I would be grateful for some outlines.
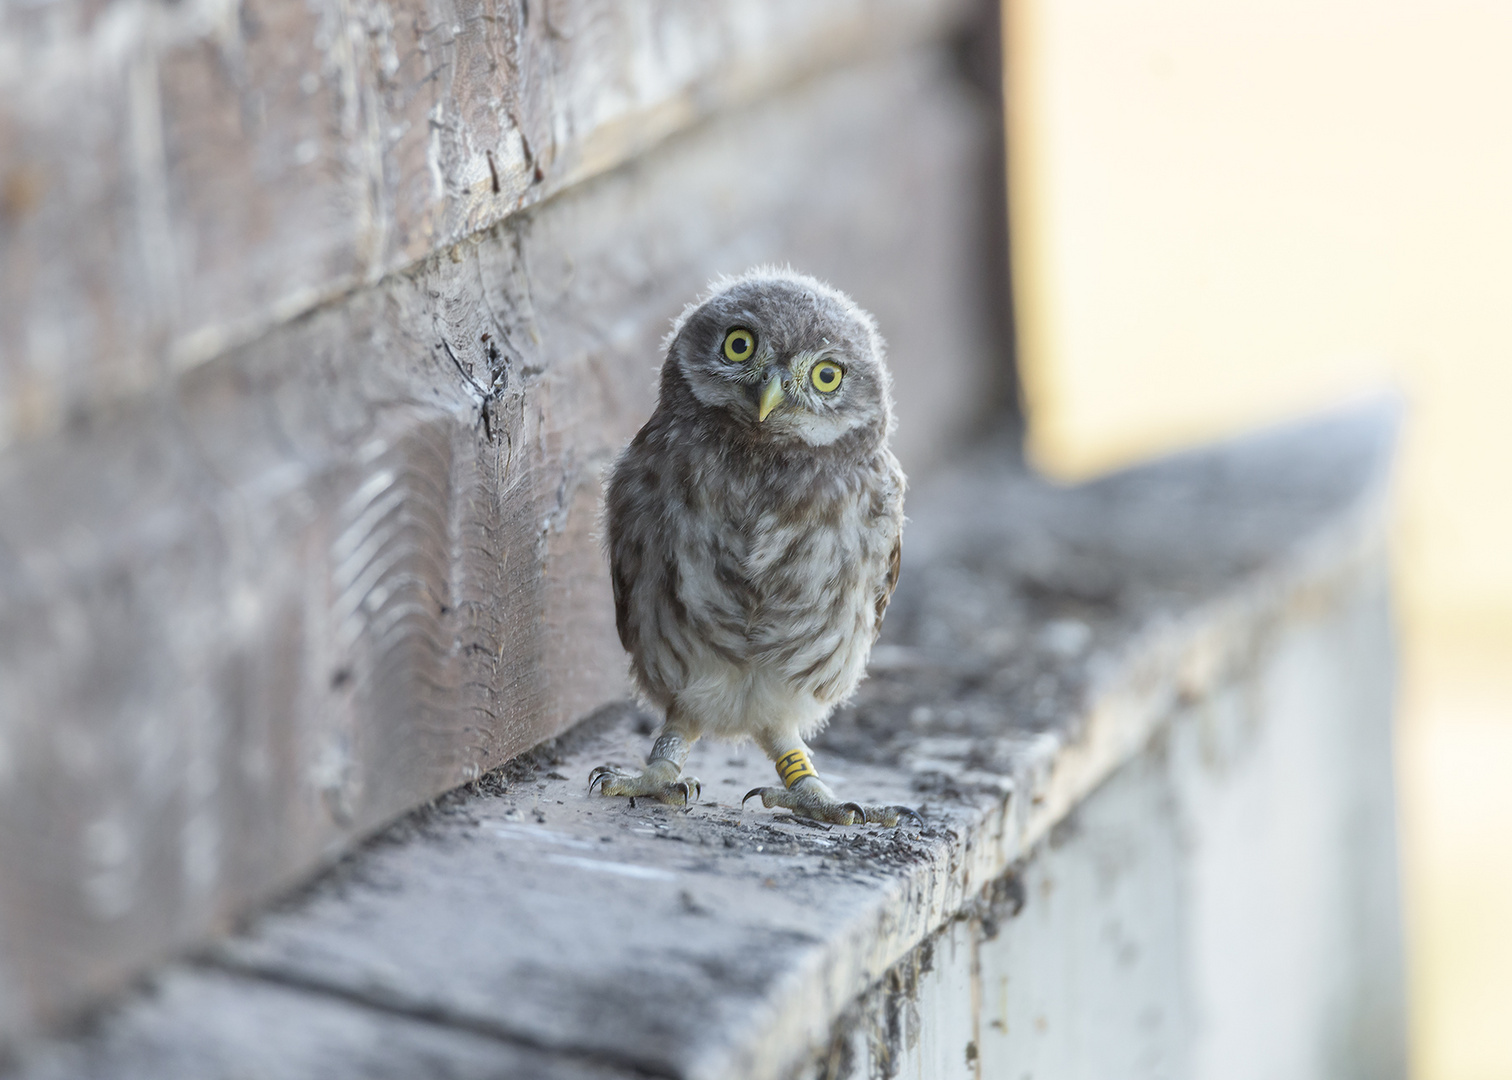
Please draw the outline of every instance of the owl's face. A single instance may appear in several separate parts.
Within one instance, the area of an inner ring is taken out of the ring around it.
[[[681,319],[673,334],[668,359],[701,406],[725,410],[747,424],[755,436],[782,441],[795,439],[814,446],[831,444],[852,430],[865,427],[886,431],[891,421],[890,380],[882,359],[882,342],[871,318],[847,297],[812,278],[786,271],[755,271],[726,284]]]

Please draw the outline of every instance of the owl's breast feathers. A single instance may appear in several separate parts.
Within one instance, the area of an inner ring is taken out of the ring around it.
[[[672,418],[659,410],[618,460],[610,480],[607,507],[611,569],[618,631],[642,690],[662,705],[711,667],[764,670],[822,701],[841,701],[859,680],[899,574],[903,476],[882,438],[859,436],[825,447],[762,444],[727,431],[710,432],[698,420]]]

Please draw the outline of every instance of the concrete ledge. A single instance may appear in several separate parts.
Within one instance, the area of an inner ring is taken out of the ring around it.
[[[768,765],[750,748],[702,744],[689,765],[705,782],[705,802],[686,811],[586,797],[584,780],[593,764],[642,757],[651,722],[628,707],[608,707],[559,741],[405,821],[307,890],[193,963],[175,967],[72,1040],[22,1048],[21,1077],[579,1076],[774,1077],[800,1075],[992,1075],[1032,1059],[1051,1076],[1094,1076],[1114,1058],[1084,1049],[1117,1028],[1086,1012],[1096,1002],[1163,1002],[1174,1064],[1154,1056],[1123,1075],[1213,1075],[1246,1044],[1223,1027],[1233,1004],[1301,990],[1305,1005],[1266,1028],[1271,1045],[1303,1046],[1315,1027],[1354,1033],[1325,1052],[1296,1051],[1289,1076],[1321,1075],[1345,1053],[1392,1073],[1401,1044],[1388,1028],[1398,999],[1389,768],[1390,649],[1385,616],[1384,493],[1393,418],[1377,408],[1191,455],[1075,490],[1055,489],[991,459],[939,482],[911,502],[905,578],[867,689],[818,744],[817,765],[850,798],[921,803],[927,827],[889,831],[812,827],[737,805],[743,790],[767,779]],[[1072,941],[1106,938],[1098,904],[1117,903],[1169,928],[1146,935],[1159,977],[1125,1001],[1079,983]],[[1236,993],[1214,956],[1246,933],[1289,950],[1324,941],[1335,995],[1317,1008],[1285,967]],[[1022,1042],[1050,1007],[1003,998],[1000,1039],[983,998],[984,963],[1055,975],[1080,1058]],[[1250,911],[1223,890],[1262,871],[1302,898],[1296,912]],[[1131,891],[1075,853],[1098,843],[1134,868]],[[1265,1047],[1248,1066],[1221,1075],[1265,1075]],[[1207,824],[1168,810],[1172,803],[1214,815]],[[1239,803],[1194,791],[1202,787],[1246,793]],[[1314,925],[1350,927],[1331,938]]]

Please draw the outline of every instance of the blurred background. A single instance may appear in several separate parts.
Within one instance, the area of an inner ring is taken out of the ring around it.
[[[1031,460],[1051,475],[1069,481],[1387,387],[1404,397],[1407,412],[1397,474],[1396,570],[1402,657],[1397,756],[1410,970],[1412,1073],[1421,1080],[1512,1078],[1512,487],[1512,319],[1512,4],[1468,0],[1008,0],[1005,10],[1011,249],[1019,360]]]

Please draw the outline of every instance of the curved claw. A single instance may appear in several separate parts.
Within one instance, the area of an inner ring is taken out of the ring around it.
[[[925,826],[924,820],[918,812],[908,807],[900,806],[892,807],[901,817],[906,816],[911,818],[921,827]]]
[[[741,801],[742,808],[747,801],[751,798],[764,793],[767,789],[764,787],[757,787],[748,791]]]
[[[601,789],[607,784],[608,780],[614,777],[619,772],[613,766],[602,765],[595,768],[590,774],[588,791],[591,795],[596,788]]]
[[[852,812],[854,816],[853,820],[850,824],[866,824],[866,815],[864,807],[860,804],[855,802],[848,802],[843,804],[841,808]]]
[[[701,795],[701,783],[695,779],[690,782],[685,780],[679,782],[674,786],[683,792],[685,806],[697,801]]]

